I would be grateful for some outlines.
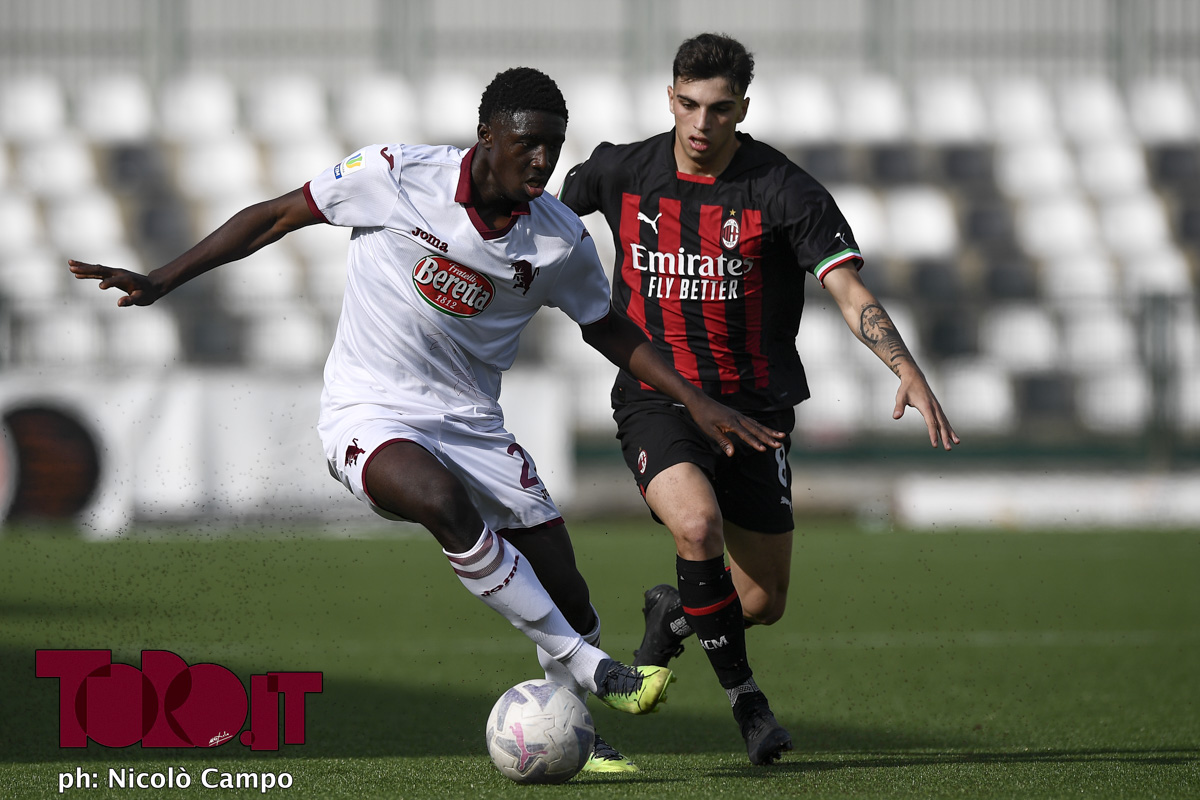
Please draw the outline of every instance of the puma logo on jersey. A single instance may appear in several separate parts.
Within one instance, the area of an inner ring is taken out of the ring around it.
[[[780,497],[780,504],[785,505],[790,509],[788,510],[794,510],[792,502],[789,498],[785,497]]]
[[[657,236],[658,232],[657,227],[658,221],[662,215],[661,211],[655,218],[651,219],[643,213],[639,211],[638,216],[638,220],[646,223],[650,225]]]

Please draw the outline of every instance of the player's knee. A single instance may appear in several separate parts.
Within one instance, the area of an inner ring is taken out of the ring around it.
[[[711,558],[724,552],[724,542],[720,516],[700,511],[688,515],[672,524],[671,530],[680,553],[686,556],[690,555],[694,558]]]
[[[780,591],[770,591],[763,589],[757,589],[746,592],[741,598],[744,618],[749,625],[771,625],[777,622],[783,617],[786,606],[786,592]]]

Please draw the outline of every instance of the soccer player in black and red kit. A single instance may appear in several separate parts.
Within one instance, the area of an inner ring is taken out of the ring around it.
[[[675,129],[631,145],[602,144],[566,177],[559,198],[580,215],[602,211],[612,231],[617,255],[613,280],[613,304],[647,333],[661,354],[696,386],[775,431],[792,431],[795,406],[810,395],[795,343],[804,302],[804,280],[812,274],[833,297],[852,332],[896,374],[900,381],[892,417],[898,419],[909,405],[924,417],[932,447],[950,448],[959,441],[925,378],[882,305],[858,278],[863,259],[847,222],[826,189],[778,151],[735,129],[746,116],[754,59],[739,42],[723,35],[702,34],[680,45],[667,95]],[[793,745],[754,679],[746,652],[745,627],[776,622],[783,614],[789,584],[794,522],[791,501],[790,436],[782,449],[759,451],[740,446],[732,459],[713,448],[675,402],[622,370],[611,393],[623,454],[654,516],[668,528],[675,539],[678,588],[666,583],[646,591],[646,631],[634,663],[664,665],[683,650],[682,641],[694,631],[728,697],[753,764],[771,764]]]

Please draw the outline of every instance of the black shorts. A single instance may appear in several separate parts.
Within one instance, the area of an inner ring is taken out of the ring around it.
[[[644,497],[650,481],[664,470],[679,463],[694,463],[704,471],[713,485],[724,519],[747,530],[763,533],[785,533],[794,529],[791,488],[792,476],[788,461],[795,418],[794,409],[748,415],[769,428],[787,433],[782,448],[758,452],[734,434],[735,455],[725,456],[715,441],[701,431],[685,408],[666,402],[636,402],[619,407],[614,414],[624,457]]]

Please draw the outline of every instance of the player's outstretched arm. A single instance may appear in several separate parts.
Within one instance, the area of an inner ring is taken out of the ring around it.
[[[309,208],[302,190],[297,189],[280,197],[250,206],[238,212],[219,228],[193,247],[169,263],[145,275],[126,270],[72,260],[68,261],[70,271],[80,280],[98,280],[100,289],[118,288],[125,293],[118,299],[118,306],[148,305],[189,280],[220,265],[241,259],[297,229],[321,221]]]
[[[758,451],[780,447],[784,433],[772,430],[710,398],[676,372],[657,352],[641,330],[614,309],[601,321],[581,327],[585,341],[617,366],[684,405],[700,428],[715,440],[727,455],[734,455],[734,446],[730,437],[736,435]]]
[[[874,352],[900,379],[893,415],[893,419],[900,419],[908,406],[916,408],[925,421],[932,446],[951,450],[953,445],[961,443],[922,372],[881,303],[862,282],[856,270],[849,267],[841,267],[832,271],[824,280],[824,284],[837,303],[845,320],[855,336]]]

